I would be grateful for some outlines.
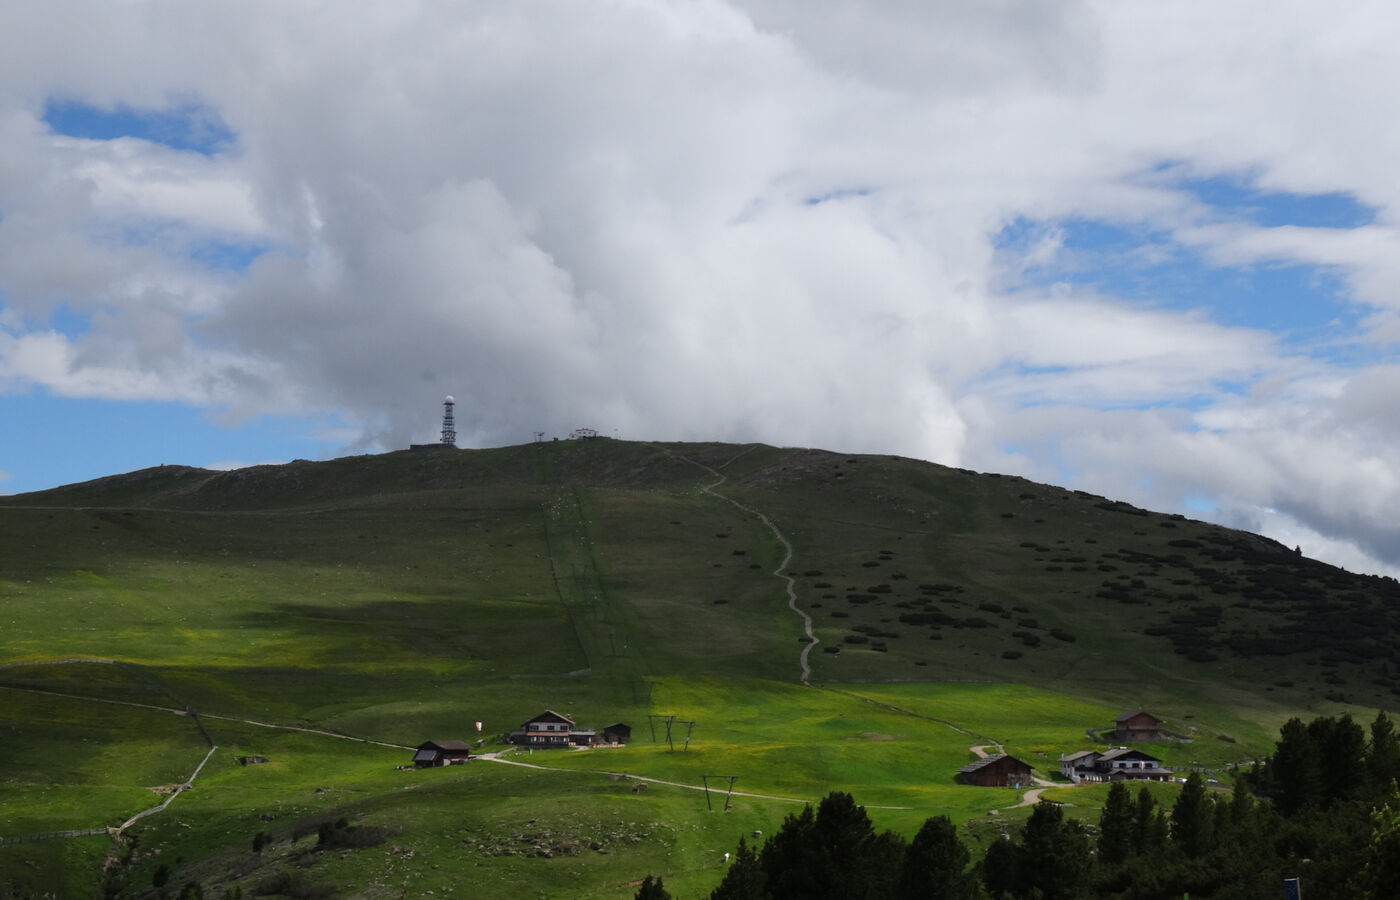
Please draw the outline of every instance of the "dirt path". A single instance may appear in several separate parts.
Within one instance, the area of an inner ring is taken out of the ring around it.
[[[294,726],[279,725],[234,717],[205,713],[201,713],[201,718],[222,720],[264,728],[297,732],[318,735],[343,740],[373,745],[387,748],[414,751],[414,747],[356,737],[339,733],[316,729]]]
[[[1011,808],[1027,807],[1036,805],[1040,800],[1041,795],[1045,788],[1041,787],[1033,789],[1027,791],[1021,801]]]
[[[1062,785],[1037,776],[1032,775],[1031,780],[1037,787],[1029,790],[1025,793],[1021,801],[1012,808],[1032,806],[1039,802],[1043,790],[1050,787],[1068,787],[1074,785]],[[978,744],[969,748],[979,759],[986,758],[990,749],[998,753],[1004,753],[1004,747],[1000,744]]]
[[[413,750],[413,747],[378,741],[317,729],[295,726],[280,725],[235,717],[208,713],[199,713],[200,718],[233,722],[263,728],[290,731],[324,736],[342,740],[369,744],[394,749]],[[183,716],[190,714],[186,709],[95,697],[30,688],[24,688],[0,685],[0,690],[6,690],[58,697],[83,701],[148,709]]]
[[[602,770],[588,770],[562,769],[505,758],[495,753],[485,753],[473,758],[509,765],[552,772],[569,772],[600,775],[703,792],[708,790],[702,785],[695,785],[638,775]],[[806,804],[816,802],[809,799],[795,798],[734,790],[732,796],[781,802]],[[866,804],[867,809],[907,810],[913,807],[893,806],[877,806]],[[728,789],[709,788],[708,791],[728,795],[732,795]]]
[[[218,748],[211,740],[211,746],[205,756],[188,777],[160,804],[137,813],[115,828],[76,830],[33,835],[6,836],[0,843],[10,843],[42,837],[73,837],[104,832],[117,837],[126,829],[143,818],[162,812],[183,792],[192,789],[194,782]],[[396,749],[413,751],[412,747],[377,741],[317,729],[279,725],[228,716],[200,713],[197,718],[223,720],[263,728],[298,732]],[[0,685],[0,689],[105,704],[140,708],[196,718],[189,709],[169,707],[36,689]],[[93,663],[110,663],[110,660],[86,658],[70,659],[32,663],[15,663],[0,667],[7,668],[38,664]]]
[[[791,543],[775,524],[763,513],[714,490],[727,480],[727,476],[711,467],[684,456],[677,457],[716,476],[716,481],[701,488],[702,492],[729,503],[742,511],[759,519],[771,532],[784,548],[784,556],[772,574],[784,581],[788,608],[803,620],[803,628],[807,639],[799,656],[800,680],[803,685],[810,685],[811,672],[809,658],[811,650],[821,642],[814,635],[812,617],[798,607],[794,578],[784,573],[794,553]],[[726,462],[726,466],[754,448],[750,447]]]

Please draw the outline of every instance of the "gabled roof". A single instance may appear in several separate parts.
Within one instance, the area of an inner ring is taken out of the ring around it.
[[[1089,757],[1093,757],[1097,758],[1100,754],[1096,751],[1090,750],[1083,750],[1070,754],[1060,756],[1060,762],[1071,762],[1080,760]]]
[[[975,772],[994,763],[998,762],[1005,759],[1017,764],[1029,770],[1031,766],[1016,758],[1004,753],[1002,754],[993,754],[968,764],[959,769],[959,773],[968,773]]]
[[[428,741],[420,745],[414,749],[423,750],[469,751],[469,745],[461,741],[453,740],[442,740],[440,741]]]
[[[1105,752],[1099,757],[1100,761],[1110,761],[1120,759],[1135,759],[1160,763],[1160,759],[1140,750],[1129,748],[1117,748]]]
[[[1116,723],[1122,723],[1139,716],[1145,716],[1153,720],[1153,722],[1161,722],[1160,718],[1141,709],[1135,709],[1124,713],[1116,717],[1113,721]]]
[[[556,712],[551,709],[546,709],[545,711],[529,719],[526,724],[546,721],[566,724],[573,726],[574,722],[571,718]]]

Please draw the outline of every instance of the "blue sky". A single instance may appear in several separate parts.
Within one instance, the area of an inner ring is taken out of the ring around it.
[[[207,156],[230,150],[235,142],[235,135],[222,120],[217,111],[199,102],[187,102],[158,108],[136,107],[120,102],[105,108],[96,106],[81,99],[50,96],[45,99],[41,119],[53,134],[100,141],[135,138],[163,145],[176,150],[192,152]]]
[[[0,63],[0,491],[21,492],[161,463],[232,465],[385,450],[436,437],[442,395],[455,394],[461,445],[490,446],[588,427],[638,438],[751,441],[901,454],[988,471],[1004,471],[1257,530],[1354,569],[1400,572],[1400,533],[1390,512],[1400,497],[1400,415],[1387,400],[1400,386],[1400,238],[1394,177],[1400,17],[1384,10],[1356,19],[1315,9],[1280,18],[1261,0],[1232,5],[1061,4],[1023,22],[987,9],[895,8],[880,29],[853,5],[657,4],[582,10],[561,1],[539,11],[367,4],[361,16],[327,20],[314,3],[289,0],[265,20],[211,7],[159,25],[140,12],[80,1],[66,24],[23,10],[11,24],[14,52]]]

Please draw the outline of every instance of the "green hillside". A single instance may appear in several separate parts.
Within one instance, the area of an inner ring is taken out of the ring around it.
[[[148,897],[198,881],[206,894],[382,897],[425,894],[631,897],[644,874],[662,874],[675,896],[706,896],[740,834],[773,831],[785,815],[831,790],[850,790],[882,825],[911,833],[927,815],[947,813],[979,841],[990,824],[1024,818],[1019,791],[958,786],[951,778],[977,745],[998,743],[1046,775],[1126,708],[1148,707],[1185,740],[1151,745],[1169,765],[1206,767],[1228,782],[1231,766],[1270,751],[1278,726],[1291,715],[1400,707],[1400,584],[1344,572],[1252,535],[1026,481],[895,458],[749,445],[636,443],[597,438],[474,451],[412,451],[219,472],[168,466],[0,500],[0,741],[0,837],[114,827],[167,797],[210,754],[192,788],[121,833],[0,844],[0,890],[26,895]],[[582,727],[631,722],[634,740],[625,748],[543,753],[444,769],[399,771],[425,739],[461,739],[500,751],[499,737],[545,707],[572,715]],[[735,777],[732,807],[693,788],[718,775]]]

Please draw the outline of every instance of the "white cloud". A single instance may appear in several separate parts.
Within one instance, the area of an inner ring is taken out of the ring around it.
[[[1157,265],[1184,248],[1226,265],[1289,263],[1332,267],[1347,279],[1373,349],[1395,339],[1398,118],[1400,17],[1386,4],[1276,8],[1272,3],[1004,2],[664,2],[429,5],[359,3],[354,16],[311,0],[195,7],[164,0],[114,6],[74,1],[8,13],[0,83],[0,389],[40,385],[65,396],[175,400],[212,407],[232,422],[266,413],[336,414],[356,429],[347,448],[393,447],[428,438],[440,396],[456,394],[462,444],[510,442],[587,425],[636,437],[754,439],[906,454],[982,468],[1007,468],[1175,508],[1200,493],[1232,509],[1272,510],[1320,536],[1313,544],[1400,563],[1385,505],[1395,499],[1391,368],[1340,370],[1283,346],[1271,334],[1172,309],[1169,284],[1157,309],[1081,288],[1043,290],[1026,284],[1035,267],[1091,265],[1054,222],[1065,217],[1137,225],[1155,237],[1132,253]],[[199,99],[230,125],[235,143],[208,158],[133,139],[103,142],[51,136],[36,116],[50,96],[144,107]],[[1375,224],[1361,229],[1265,228],[1234,222],[1173,187],[1173,176],[1244,173],[1264,190],[1349,193],[1379,210]],[[201,266],[191,251],[209,241],[271,247],[244,275]],[[993,238],[1015,220],[1049,223],[1019,258]],[[92,320],[85,333],[58,333],[46,318],[62,304]]]

